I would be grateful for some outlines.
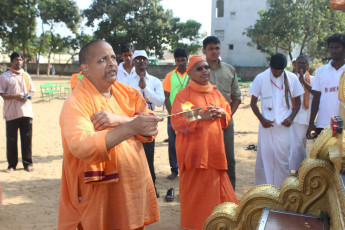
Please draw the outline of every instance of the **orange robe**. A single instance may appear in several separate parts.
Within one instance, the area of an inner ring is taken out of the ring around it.
[[[74,89],[77,83],[77,82],[81,80],[79,77],[81,74],[82,76],[82,72],[77,73],[73,74],[72,75],[70,79],[70,85],[72,90]]]
[[[182,115],[171,116],[171,121],[173,129],[177,131],[176,140],[176,149],[178,164],[180,172],[179,190],[180,194],[181,218],[181,227],[188,229],[202,229],[204,223],[215,207],[224,202],[233,202],[239,204],[227,174],[227,164],[223,139],[223,128],[227,127],[231,118],[231,110],[229,105],[225,99],[214,85],[201,86],[191,80],[189,85],[178,93],[175,98],[172,109],[172,114],[182,112],[181,103],[190,102],[194,105],[192,108],[211,106],[215,106],[223,108],[226,112],[226,119],[219,118],[215,120],[199,121],[189,121]]]
[[[144,150],[141,142],[145,139],[152,141],[154,137],[144,138],[139,136],[131,137],[108,151],[106,147],[105,137],[108,130],[96,131],[90,119],[95,112],[102,110],[131,117],[146,111],[146,104],[140,93],[133,88],[117,82],[113,84],[111,90],[112,98],[105,98],[101,95],[87,78],[83,77],[66,100],[61,111],[60,122],[63,148],[64,152],[59,206],[58,229],[75,229],[80,223],[84,230],[93,229],[101,230],[116,229],[136,229],[160,220],[157,201]],[[116,162],[117,182],[109,181],[85,183],[86,170],[105,162]]]

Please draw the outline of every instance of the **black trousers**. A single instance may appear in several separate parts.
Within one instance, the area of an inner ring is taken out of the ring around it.
[[[152,179],[154,184],[155,184],[156,177],[155,173],[154,164],[154,156],[155,140],[152,141],[154,142],[144,143],[143,144],[143,145],[145,153],[149,167]]]
[[[29,167],[27,166],[32,166],[32,118],[26,117],[22,117],[14,120],[6,121],[6,128],[7,150],[7,154],[8,168],[16,169],[18,161],[18,147],[17,143],[18,135],[18,130],[19,128],[21,143],[22,161],[24,168]]]

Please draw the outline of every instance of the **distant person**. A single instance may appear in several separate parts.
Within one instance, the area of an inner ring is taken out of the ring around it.
[[[70,77],[70,82],[71,90],[73,90],[74,89],[76,84],[77,84],[77,82],[81,80],[83,76],[82,72],[80,71],[81,72],[72,74],[71,79]]]
[[[220,204],[226,202],[233,202],[239,204],[227,174],[227,163],[223,138],[223,129],[229,125],[231,117],[231,110],[229,105],[216,86],[210,84],[209,80],[210,74],[210,68],[205,59],[199,56],[192,56],[189,61],[187,72],[191,80],[187,87],[178,92],[173,103],[172,114],[178,113],[183,111],[183,104],[188,102],[193,105],[192,109],[203,107],[199,120],[190,121],[182,114],[171,117],[172,127],[177,132],[176,137],[176,147],[178,163],[180,172],[179,185],[181,213],[181,227],[184,229],[202,229],[204,223],[215,207]]]
[[[116,56],[110,44],[100,39],[87,44],[81,49],[79,54],[80,66],[84,76],[81,81],[67,98],[61,111],[60,122],[63,150],[63,160],[59,207],[58,229],[93,229],[97,230],[120,229],[144,229],[144,226],[160,220],[157,199],[144,152],[141,142],[152,141],[157,132],[157,123],[163,119],[150,114],[140,92],[133,88],[116,82],[117,67]]]
[[[32,158],[32,129],[33,113],[31,99],[35,91],[35,87],[29,74],[22,69],[24,58],[22,54],[17,52],[13,52],[10,57],[11,69],[8,71],[0,75],[0,94],[4,100],[4,105],[3,114],[6,121],[6,133],[7,155],[8,167],[6,172],[10,173],[16,169],[18,161],[18,149],[17,144],[18,128],[20,133],[22,158],[22,162],[25,170],[31,172],[34,170]]]
[[[270,58],[270,68],[256,76],[249,90],[252,95],[250,104],[253,111],[260,122],[259,127],[256,164],[255,169],[255,185],[270,184],[280,187],[281,183],[289,174],[289,160],[291,140],[290,139],[290,128],[301,105],[300,98],[304,91],[296,75],[284,70],[286,67],[287,62],[286,58],[283,54],[277,53]],[[261,100],[261,113],[259,110],[257,103],[259,96]]]
[[[291,170],[297,171],[301,163],[306,157],[306,149],[307,139],[305,134],[308,128],[310,115],[312,98],[313,98],[311,91],[311,85],[314,77],[308,72],[309,64],[308,60],[306,56],[299,56],[296,60],[296,73],[301,85],[304,89],[304,93],[301,97],[302,102],[299,110],[293,121],[291,129],[291,144],[289,164],[289,170],[291,173]]]
[[[169,114],[171,114],[171,110],[174,99],[177,93],[184,88],[185,88],[189,81],[189,77],[186,71],[188,60],[188,54],[186,50],[182,48],[177,48],[174,52],[174,56],[176,67],[175,69],[167,74],[163,82],[163,87],[165,95],[165,105]],[[168,125],[169,155],[169,159],[171,174],[167,178],[173,181],[178,175],[178,167],[176,155],[176,151],[175,144],[176,134],[171,125],[171,120],[169,116],[167,123]]]
[[[234,124],[233,117],[236,112],[241,101],[241,92],[239,87],[235,68],[228,64],[220,61],[220,41],[217,37],[213,36],[208,36],[203,41],[203,52],[206,56],[206,59],[210,67],[210,82],[215,85],[217,85],[218,89],[222,94],[229,104],[231,108],[232,114],[232,118],[230,123],[228,127],[224,131],[224,141],[227,160],[228,168],[227,172],[231,182],[235,191],[236,183],[235,159],[234,146]]]
[[[128,85],[130,80],[130,76],[134,74],[135,73],[135,69],[134,64],[132,61],[134,51],[134,47],[130,44],[123,44],[121,47],[121,59],[124,61],[119,64],[117,76],[117,81],[124,84]]]
[[[164,93],[161,81],[157,78],[147,73],[148,63],[149,65],[148,57],[145,50],[138,50],[134,52],[133,59],[134,66],[135,70],[128,81],[128,85],[133,87],[140,91],[145,99],[147,104],[147,108],[154,111],[156,106],[163,106],[164,100],[165,100]],[[152,179],[155,186],[156,176],[154,166],[154,161],[155,139],[151,142],[143,143],[144,148],[150,170]],[[156,189],[156,194],[157,198],[160,197]]]
[[[345,69],[345,63],[344,59],[345,53],[345,34],[333,34],[327,39],[328,51],[332,59],[330,60],[328,64],[320,67],[316,70],[315,75],[312,86],[313,95],[314,95],[312,103],[310,117],[309,126],[306,135],[308,139],[316,138],[326,126],[330,124],[330,120],[332,116],[339,115],[339,106],[340,102],[338,96],[338,88],[341,75]],[[316,125],[314,122],[317,114]],[[317,133],[314,135],[311,133],[313,132]]]

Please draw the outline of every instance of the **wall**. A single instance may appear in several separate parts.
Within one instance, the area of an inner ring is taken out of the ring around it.
[[[266,56],[268,55],[261,52],[254,47],[247,46],[251,40],[246,35],[242,35],[246,27],[253,26],[259,17],[258,10],[267,8],[267,0],[224,0],[224,17],[216,17],[216,0],[212,0],[212,10],[211,35],[217,36],[214,30],[224,30],[224,39],[221,39],[221,56],[223,61],[236,66],[263,66],[267,65]],[[229,49],[229,44],[233,44],[233,50]],[[232,15],[233,12],[236,15]]]
[[[268,67],[253,67],[235,66],[238,77],[241,77],[242,81],[252,81],[258,73],[262,72]],[[167,73],[171,71],[175,68],[173,65],[153,65],[149,66],[148,73],[159,78],[160,79],[164,79]],[[71,75],[80,71],[78,64],[70,64],[66,65],[62,64],[54,64],[56,75]],[[36,64],[29,63],[28,68],[28,72],[32,75],[36,75]],[[10,65],[7,63],[0,63],[0,73],[4,72],[10,68]],[[40,74],[46,75],[47,64],[40,64]]]

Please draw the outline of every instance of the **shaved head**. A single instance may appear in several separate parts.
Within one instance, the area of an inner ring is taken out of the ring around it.
[[[106,41],[102,40],[95,40],[88,43],[82,47],[79,53],[79,64],[86,64],[89,57],[93,55],[93,54],[90,48],[94,46],[93,45],[97,44],[101,42],[107,43]]]

